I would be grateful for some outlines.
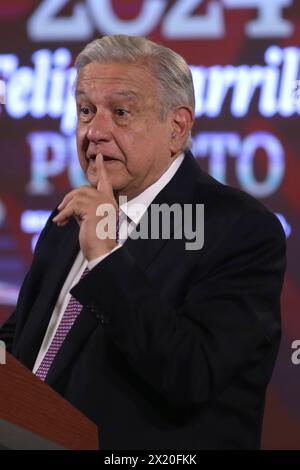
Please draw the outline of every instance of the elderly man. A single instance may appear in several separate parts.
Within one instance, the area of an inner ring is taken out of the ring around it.
[[[78,115],[77,142],[79,159],[90,185],[69,192],[51,216],[38,241],[32,265],[25,279],[15,312],[2,329],[0,336],[17,358],[99,426],[101,449],[259,449],[266,388],[271,376],[280,341],[280,298],[285,262],[285,237],[278,219],[253,198],[235,189],[222,185],[201,170],[189,150],[191,129],[194,119],[194,94],[191,74],[185,61],[175,52],[143,38],[123,36],[112,36],[98,39],[87,45],[77,58],[76,102]],[[204,205],[204,241],[187,250],[187,237],[169,217],[169,236],[150,236],[139,236],[139,227],[157,227],[150,210],[156,204],[191,210],[182,225],[191,224],[196,238],[203,229],[196,216],[196,206]],[[111,206],[117,222],[113,235],[98,228]]]

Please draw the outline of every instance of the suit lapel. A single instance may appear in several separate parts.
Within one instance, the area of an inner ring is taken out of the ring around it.
[[[47,329],[56,302],[64,282],[79,251],[78,234],[78,227],[75,220],[71,220],[68,225],[64,228],[65,232],[50,266],[45,276],[39,295],[36,300],[21,334],[14,353],[25,365],[32,369]]]

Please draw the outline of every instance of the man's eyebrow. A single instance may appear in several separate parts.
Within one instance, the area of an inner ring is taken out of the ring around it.
[[[89,96],[82,90],[80,90],[76,89],[75,91],[75,95],[76,97],[79,96]]]
[[[123,90],[119,91],[113,92],[111,96],[118,96],[130,98],[137,98],[139,95],[135,92],[132,90]],[[88,96],[88,95],[85,91],[78,89],[75,91],[75,95],[76,97],[81,96]]]

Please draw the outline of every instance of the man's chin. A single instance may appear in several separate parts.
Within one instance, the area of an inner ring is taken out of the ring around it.
[[[90,175],[86,175],[86,178],[91,187],[97,189],[98,183],[98,179],[95,177],[91,177]],[[124,185],[120,183],[121,184],[119,184],[112,182],[112,188],[115,195],[119,193],[118,192],[123,190],[124,189]]]

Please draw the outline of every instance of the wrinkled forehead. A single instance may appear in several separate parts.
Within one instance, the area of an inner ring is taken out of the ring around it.
[[[152,73],[148,67],[141,67],[136,64],[120,63],[100,63],[92,62],[81,69],[78,74],[75,84],[75,95],[78,96],[83,93],[94,93],[107,91],[128,99],[136,99],[145,95],[154,94],[156,87],[156,83]]]

